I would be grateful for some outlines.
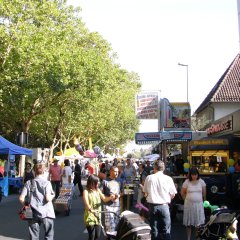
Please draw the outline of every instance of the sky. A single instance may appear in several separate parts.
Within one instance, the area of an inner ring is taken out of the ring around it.
[[[196,110],[217,82],[239,52],[239,34],[238,19],[237,0],[68,0],[68,4],[82,7],[81,17],[90,31],[99,32],[101,36],[111,44],[113,51],[117,53],[118,58],[118,62],[124,69],[138,73],[142,86],[142,90],[160,90],[160,98],[166,98],[171,102],[185,102],[187,99],[187,91],[189,100],[191,107],[192,113]],[[157,121],[150,120],[146,120],[141,123],[140,132],[151,132],[158,131],[157,126]],[[187,67],[179,66],[178,62],[189,66]],[[188,70],[188,82],[187,79],[187,68]]]

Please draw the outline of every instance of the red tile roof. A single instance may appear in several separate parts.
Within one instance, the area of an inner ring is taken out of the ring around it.
[[[199,113],[200,112],[211,102],[220,102],[224,103],[228,102],[231,103],[236,102],[240,102],[240,54],[238,54],[230,65],[216,84],[204,100],[200,105],[195,112],[195,113]]]

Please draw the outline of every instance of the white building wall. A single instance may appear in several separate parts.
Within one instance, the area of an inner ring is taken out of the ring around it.
[[[239,110],[240,108],[240,103],[213,103],[212,106],[214,109],[214,119],[215,121],[221,118],[226,116],[227,115]]]

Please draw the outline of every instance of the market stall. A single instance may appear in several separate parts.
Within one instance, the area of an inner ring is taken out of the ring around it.
[[[201,177],[206,182],[207,188],[207,197],[210,202],[219,205],[225,204],[226,205],[230,205],[237,201],[237,199],[240,194],[240,188],[236,184],[236,179],[239,179],[240,175],[237,172],[236,174],[234,166],[235,162],[231,157],[230,148],[229,144],[228,139],[212,138],[203,139],[190,142],[190,166],[195,167],[199,170]]]
[[[229,161],[229,149],[228,140],[226,139],[207,139],[203,140],[198,140],[190,142],[190,158],[191,162],[190,162],[193,167],[197,167],[200,173],[206,174],[208,173],[210,174],[215,173],[213,174],[220,173],[225,173],[231,171],[231,168],[229,169],[234,163],[235,162],[231,163]]]
[[[8,173],[10,168],[10,159],[12,159],[11,156],[19,155],[23,155],[32,156],[32,150],[25,148],[21,147],[10,142],[1,136],[0,137],[0,155],[6,155],[8,156],[7,163],[5,167],[5,172]],[[15,178],[15,176],[11,177],[7,176],[9,175],[7,173],[4,177],[0,178],[0,187],[2,188],[4,197],[5,196],[8,196],[9,184],[17,188],[21,188],[22,186],[22,178]]]

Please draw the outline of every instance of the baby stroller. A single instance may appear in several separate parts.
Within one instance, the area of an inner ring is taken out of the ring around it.
[[[207,222],[203,225],[198,228],[198,238],[204,240],[208,240],[229,239],[238,239],[236,231],[237,229],[236,224],[237,226],[237,220],[239,216],[238,214],[236,217],[236,212],[232,211],[228,209],[216,209],[212,214]]]
[[[120,219],[115,232],[106,232],[104,228],[103,229],[103,233],[106,239],[109,240],[114,240],[112,239],[121,240],[151,240],[151,235],[150,230],[151,232],[151,227],[137,214],[130,211],[124,211],[119,217]],[[107,212],[106,211],[102,211],[99,213],[103,214]],[[112,213],[116,215],[115,211],[110,213]]]

